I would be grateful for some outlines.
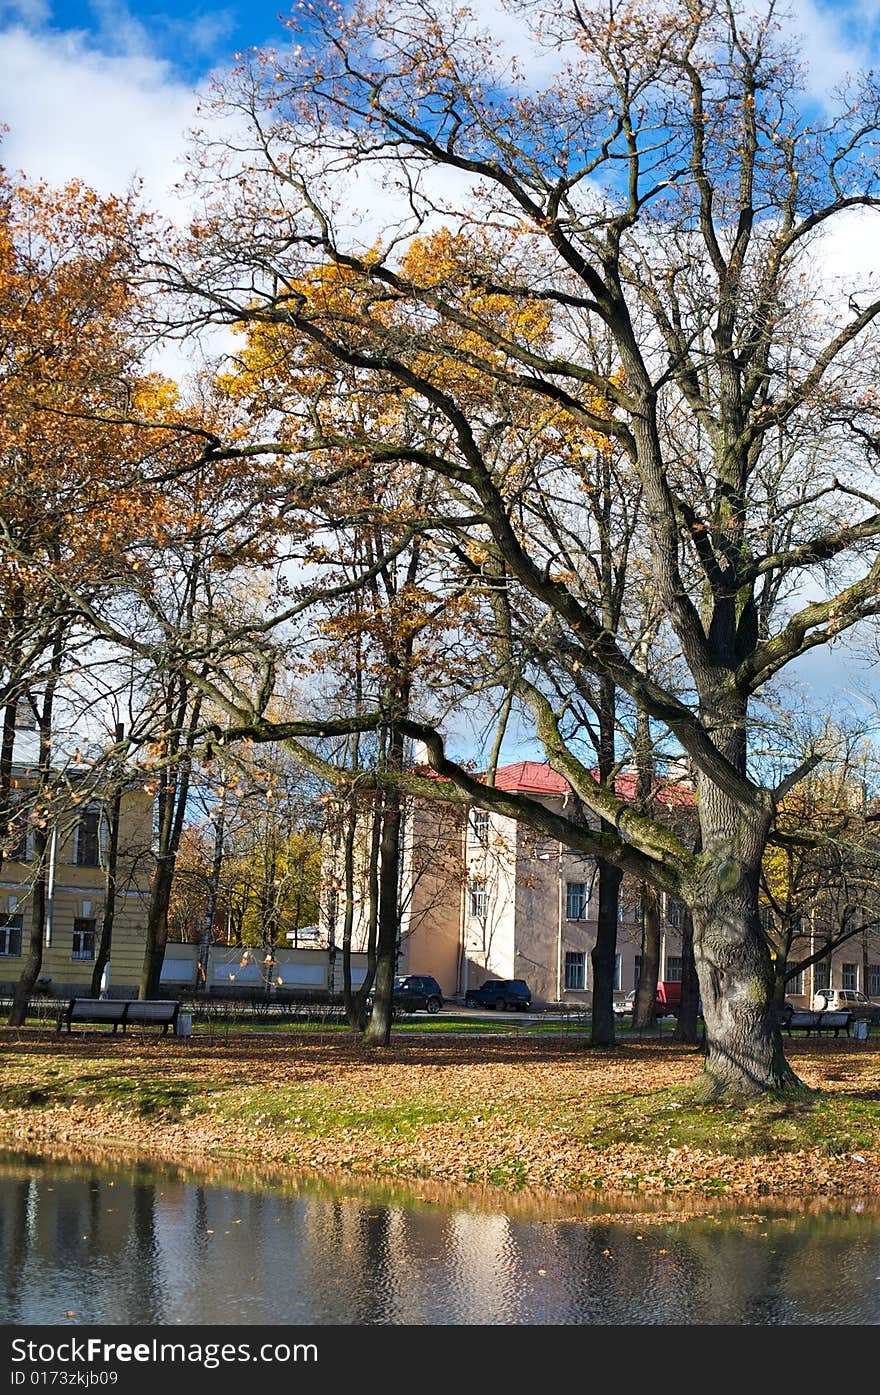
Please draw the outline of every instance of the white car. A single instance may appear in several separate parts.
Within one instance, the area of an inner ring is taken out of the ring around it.
[[[625,996],[626,997],[613,1003],[613,1011],[616,1016],[631,1016],[633,1011],[637,991],[633,990]]]
[[[817,1011],[849,1010],[855,1020],[864,1019],[874,1022],[880,1022],[880,1002],[873,1001],[863,993],[855,990],[822,988],[816,991],[812,1000],[812,1010]]]

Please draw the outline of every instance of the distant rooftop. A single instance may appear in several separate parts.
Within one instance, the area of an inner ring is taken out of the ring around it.
[[[495,784],[497,788],[513,792],[550,795],[564,795],[573,791],[569,781],[548,763],[523,761],[497,768],[495,778]],[[693,791],[687,783],[664,778],[659,781],[654,796],[670,807],[691,806],[694,802]],[[637,778],[634,772],[627,771],[619,773],[615,780],[615,791],[619,797],[632,803],[636,797]],[[592,775],[598,781],[598,771],[592,770]]]

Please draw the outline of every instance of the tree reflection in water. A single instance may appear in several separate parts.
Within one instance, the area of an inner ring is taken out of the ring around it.
[[[271,1186],[256,1178],[189,1177],[182,1169],[11,1158],[0,1163],[0,1240],[4,1255],[1,1320],[5,1323],[250,1324],[272,1323],[399,1324],[877,1323],[880,1319],[876,1277],[880,1269],[880,1207],[852,1201],[726,1206],[718,1202],[622,1203],[618,1212],[576,1199],[560,1202],[491,1194],[432,1198],[428,1187],[401,1191],[323,1186],[288,1177]]]

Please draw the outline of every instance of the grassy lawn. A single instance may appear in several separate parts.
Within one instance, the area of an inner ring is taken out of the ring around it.
[[[696,1106],[688,1093],[703,1064],[698,1054],[666,1040],[630,1039],[611,1051],[592,1051],[583,1039],[513,1028],[501,1036],[487,1023],[471,1019],[472,1033],[453,1036],[449,1021],[401,1027],[390,1050],[371,1053],[354,1044],[346,1028],[282,1027],[265,1038],[252,1033],[182,1040],[145,1033],[114,1039],[100,1029],[57,1038],[51,1033],[5,1032],[2,1038],[0,1139],[8,1144],[112,1142],[170,1157],[229,1156],[275,1165],[521,1187],[755,1192],[880,1191],[880,1052],[874,1044],[830,1039],[793,1044],[789,1056],[810,1091],[743,1107]]]

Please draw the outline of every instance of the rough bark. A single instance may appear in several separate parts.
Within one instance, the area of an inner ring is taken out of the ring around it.
[[[22,1026],[26,1019],[29,1000],[42,966],[43,943],[46,921],[47,883],[47,861],[46,854],[48,840],[44,831],[37,829],[34,834],[34,870],[30,896],[31,918],[27,945],[8,1020],[10,1026]]]
[[[179,763],[162,767],[159,797],[159,822],[156,859],[150,885],[147,911],[145,952],[138,992],[139,999],[155,998],[159,993],[162,967],[167,940],[169,908],[177,855],[183,830],[190,785],[193,733],[197,727],[202,704],[201,696],[196,697],[186,725],[186,740],[181,744],[188,704],[188,692],[185,684],[180,684],[175,716],[169,712],[169,720],[173,723]]]
[[[211,875],[208,881],[208,894],[205,903],[205,917],[202,923],[202,936],[199,948],[199,987],[208,988],[208,965],[211,955],[211,948],[214,938],[214,924],[217,914],[217,904],[220,894],[220,878],[222,873],[226,839],[226,788],[224,784],[220,796],[220,802],[214,822],[214,854],[211,860]]]
[[[661,940],[659,896],[656,889],[649,884],[642,883],[641,898],[643,929],[642,933],[640,975],[636,991],[633,1014],[633,1027],[639,1030],[650,1030],[656,1024],[656,995],[659,976]]]
[[[745,810],[708,781],[700,781],[699,805],[703,851],[698,860],[698,872],[688,898],[694,926],[693,943],[703,1005],[708,1053],[705,1074],[698,1091],[704,1098],[752,1096],[793,1088],[801,1083],[786,1061],[773,1003],[774,972],[769,950],[760,929],[758,911],[758,883],[769,818],[763,810]]]
[[[34,830],[34,868],[31,896],[31,928],[28,943],[8,1020],[10,1025],[19,1026],[25,1023],[30,996],[40,974],[46,921],[47,891],[47,849],[50,839],[48,831],[37,824]],[[60,674],[63,646],[63,632],[60,625],[55,633],[49,672],[45,685],[38,721],[39,734],[38,793],[48,799],[50,795],[52,772],[52,744],[54,699]]]
[[[103,908],[99,938],[92,974],[91,995],[98,998],[105,968],[111,957],[113,931],[115,916],[118,859],[122,793],[121,787],[116,787],[107,814],[108,827]]]
[[[682,983],[681,1000],[673,1035],[675,1040],[691,1045],[697,1045],[699,1040],[699,983],[693,949],[693,923],[690,911],[685,907],[681,929],[682,971]]]
[[[591,1044],[595,1046],[612,1046],[615,1041],[615,1018],[612,1006],[614,986],[618,920],[619,894],[622,877],[621,870],[602,860],[598,860],[598,898],[599,902],[596,943],[591,953],[593,976],[593,996],[591,1026]]]
[[[390,1043],[393,1009],[393,985],[396,968],[398,932],[398,887],[400,858],[401,800],[396,790],[386,793],[380,851],[378,929],[373,1007],[364,1035],[364,1044],[370,1046],[384,1046]]]

